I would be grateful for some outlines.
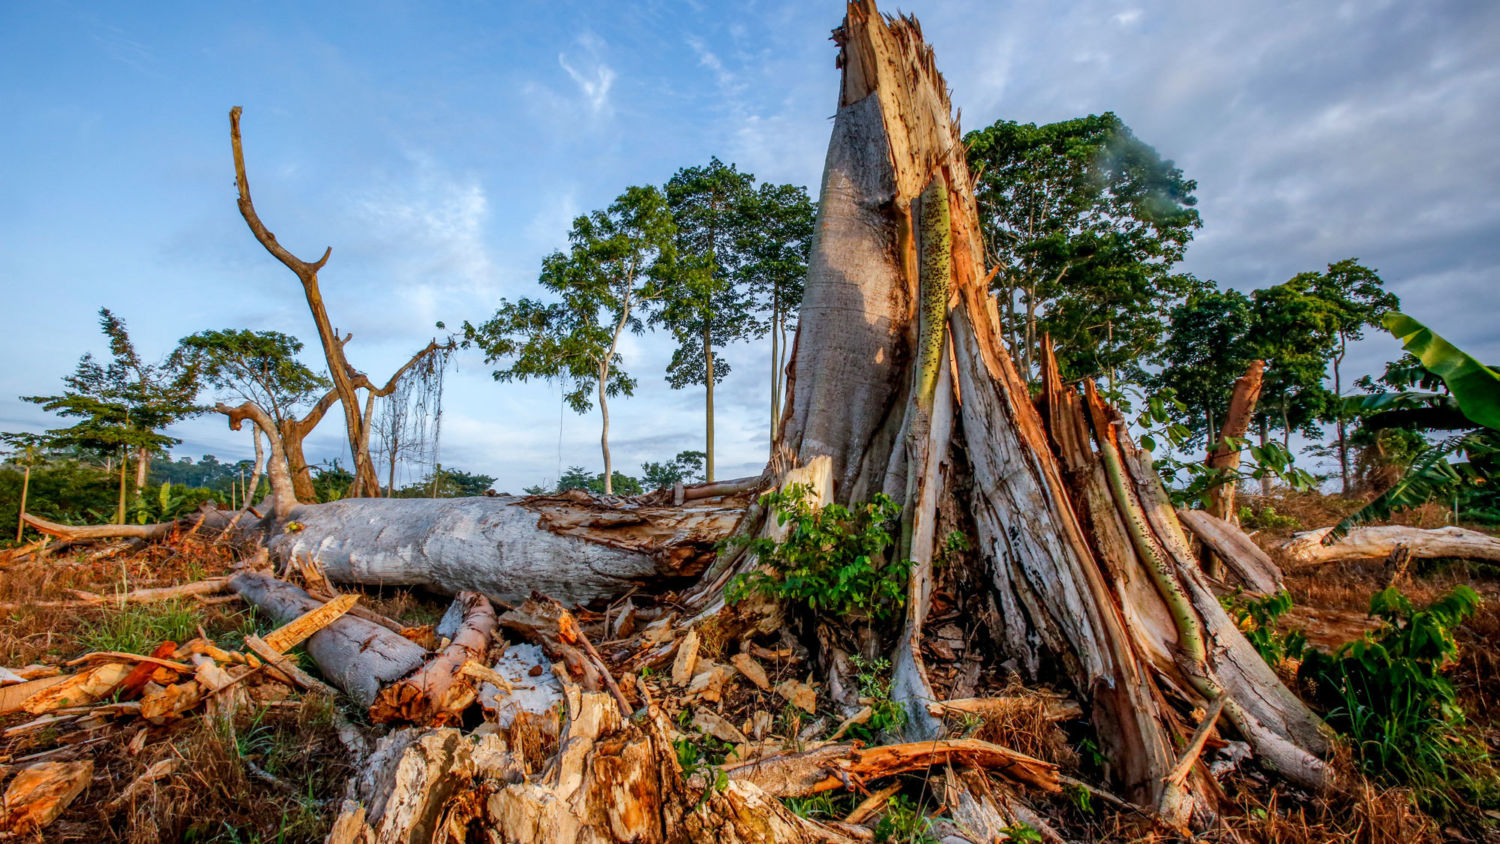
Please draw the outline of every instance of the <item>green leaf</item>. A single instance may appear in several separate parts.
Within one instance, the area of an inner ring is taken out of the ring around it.
[[[1400,312],[1393,312],[1385,317],[1384,326],[1402,343],[1404,348],[1416,356],[1427,369],[1440,377],[1458,402],[1460,411],[1477,425],[1500,431],[1500,375],[1471,356],[1459,349],[1418,321]]]

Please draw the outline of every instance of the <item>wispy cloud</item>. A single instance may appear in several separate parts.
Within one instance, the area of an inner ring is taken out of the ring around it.
[[[610,106],[610,95],[616,76],[615,71],[600,58],[604,45],[602,39],[590,33],[585,33],[577,39],[585,54],[586,64],[575,66],[575,62],[570,62],[567,53],[558,53],[558,63],[577,86],[593,114],[598,115],[606,112]]]

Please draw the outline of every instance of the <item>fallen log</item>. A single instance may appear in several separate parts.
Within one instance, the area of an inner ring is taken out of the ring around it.
[[[1324,537],[1331,531],[1332,527],[1298,533],[1278,547],[1284,561],[1295,567],[1305,567],[1346,560],[1381,560],[1389,557],[1398,545],[1406,545],[1413,558],[1433,558],[1448,557],[1492,561],[1500,561],[1500,538],[1476,531],[1455,527],[1424,529],[1400,526],[1354,527],[1341,539],[1331,544],[1323,544]]]
[[[369,707],[383,685],[402,678],[422,664],[427,654],[421,646],[376,624],[345,614],[307,639],[307,650],[325,677],[361,706]],[[233,576],[231,586],[247,601],[281,623],[287,623],[324,605],[296,586],[261,574],[248,572]]]
[[[1275,594],[1284,588],[1283,576],[1280,567],[1244,533],[1236,525],[1203,511],[1179,509],[1176,512],[1179,520],[1250,590],[1264,594]]]
[[[450,644],[414,674],[381,690],[370,710],[371,720],[377,723],[400,721],[441,726],[455,722],[477,693],[473,679],[462,669],[472,660],[483,660],[497,626],[495,611],[487,599],[477,593],[465,592],[454,603],[462,607],[462,621]]]
[[[229,577],[220,577],[169,587],[146,588],[120,594],[112,595],[73,591],[79,597],[71,600],[17,602],[0,604],[0,609],[7,610],[25,607],[74,608],[115,604],[153,603],[187,597],[200,597],[229,589]]]
[[[21,517],[24,522],[44,534],[66,540],[82,540],[108,538],[127,538],[156,539],[169,535],[179,524],[176,520],[148,525],[95,525],[73,526],[52,522],[28,513],[23,513]]]
[[[575,496],[552,496],[523,499],[507,496],[442,499],[352,499],[293,508],[284,530],[270,541],[271,556],[281,565],[310,557],[320,563],[326,576],[334,582],[387,586],[422,586],[446,593],[472,591],[506,603],[520,603],[536,590],[569,604],[619,596],[641,583],[696,576],[712,561],[715,542],[732,529],[744,507],[709,501],[679,508],[600,502],[581,492]]]

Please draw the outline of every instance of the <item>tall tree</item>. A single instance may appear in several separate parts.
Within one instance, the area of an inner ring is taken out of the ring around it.
[[[197,391],[198,368],[170,357],[159,364],[147,364],[133,345],[125,323],[104,307],[99,312],[101,329],[108,340],[111,360],[103,365],[87,352],[79,361],[73,374],[64,378],[65,390],[59,395],[21,397],[26,401],[41,405],[47,411],[82,420],[70,427],[48,431],[48,441],[54,447],[78,447],[121,462],[117,519],[124,523],[127,467],[131,454],[136,458],[135,489],[138,494],[145,486],[150,456],[180,441],[160,432],[173,423],[202,411],[194,402]]]
[[[280,332],[225,329],[199,332],[182,339],[175,354],[199,366],[207,383],[220,392],[214,409],[230,418],[231,427],[238,429],[247,418],[271,445],[267,473],[278,511],[287,513],[298,500],[311,501],[317,498],[301,443],[338,399],[329,382],[297,359],[303,345],[300,340]],[[239,400],[235,407],[224,402]]]
[[[1348,452],[1347,415],[1342,398],[1341,364],[1346,354],[1348,341],[1362,339],[1366,327],[1379,326],[1386,314],[1400,309],[1399,297],[1385,289],[1382,280],[1376,271],[1359,263],[1357,259],[1351,258],[1327,265],[1326,272],[1299,274],[1296,279],[1305,279],[1311,293],[1325,302],[1331,319],[1331,328],[1335,342],[1331,358],[1334,393],[1340,400],[1332,403],[1329,409],[1335,422],[1342,494],[1350,494],[1350,468]]]
[[[743,209],[745,219],[740,236],[744,262],[740,268],[740,282],[750,294],[760,318],[756,322],[756,334],[770,336],[772,373],[770,439],[773,444],[777,437],[782,409],[787,348],[787,330],[801,303],[816,214],[815,206],[802,186],[765,183],[746,202]]]
[[[669,328],[679,344],[668,366],[667,379],[674,390],[701,383],[705,388],[705,472],[707,480],[714,480],[714,387],[731,371],[728,363],[717,356],[716,348],[752,335],[754,324],[751,314],[752,300],[734,281],[747,260],[745,228],[752,218],[745,211],[754,198],[754,177],[712,158],[706,166],[680,169],[666,184],[665,192],[676,227],[677,264],[653,320]]]
[[[1198,286],[1192,277],[1171,272],[1200,223],[1193,193],[1197,184],[1140,139],[1112,112],[1038,126],[1003,120],[966,136],[969,166],[977,174],[976,193],[988,261],[997,268],[994,285],[999,298],[1003,332],[1026,377],[1036,377],[1040,336],[1049,333],[1064,366],[1064,377],[1112,375],[1120,369],[1139,376],[1137,361],[1151,355],[1164,328],[1162,314]]]
[[[668,272],[674,259],[673,224],[663,192],[654,187],[629,187],[607,209],[574,219],[569,253],[555,252],[544,260],[539,284],[561,299],[552,303],[525,298],[512,303],[504,301],[490,320],[478,326],[464,323],[465,342],[477,344],[486,354],[487,364],[509,359],[509,365],[492,373],[498,381],[561,378],[572,382],[564,398],[575,412],[588,413],[597,397],[602,417],[601,447],[604,463],[604,492],[612,493],[614,476],[609,445],[608,396],[631,395],[636,382],[621,368],[620,339],[627,328],[640,334],[645,328],[638,309],[661,297],[660,276]]]
[[[1294,279],[1285,283],[1253,292],[1252,354],[1267,361],[1260,401],[1254,419],[1263,444],[1272,429],[1281,431],[1283,448],[1290,449],[1290,436],[1296,432],[1311,437],[1322,436],[1318,424],[1335,397],[1322,385],[1331,350],[1331,317],[1325,302],[1313,294],[1304,279]]]
[[[1189,442],[1194,444],[1201,433],[1209,443],[1217,434],[1230,398],[1230,390],[1253,358],[1251,345],[1253,313],[1251,300],[1235,290],[1209,290],[1193,295],[1171,311],[1170,327],[1157,358],[1163,369],[1147,383],[1159,388],[1170,388],[1187,407],[1186,418],[1179,420],[1194,432]]]

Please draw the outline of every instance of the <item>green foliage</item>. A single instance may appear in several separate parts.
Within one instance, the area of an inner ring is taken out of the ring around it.
[[[918,806],[904,795],[896,794],[887,801],[884,812],[875,829],[875,841],[893,844],[938,844],[938,840],[933,832],[931,823]]]
[[[1356,756],[1367,774],[1382,780],[1412,785],[1428,808],[1451,807],[1466,799],[1493,800],[1493,775],[1485,745],[1467,727],[1453,686],[1440,672],[1459,655],[1454,630],[1479,607],[1479,595],[1462,584],[1421,610],[1393,587],[1371,596],[1370,614],[1386,623],[1377,631],[1340,647],[1331,655],[1313,648],[1305,652],[1298,678],[1310,686],[1317,701],[1327,708],[1326,722],[1350,738]]]
[[[65,391],[55,396],[27,396],[22,398],[60,416],[82,420],[71,427],[47,431],[49,444],[54,447],[76,447],[103,456],[136,451],[157,452],[180,441],[159,432],[173,423],[202,411],[193,403],[198,389],[198,367],[170,356],[160,364],[146,364],[133,345],[124,322],[106,308],[100,308],[100,327],[109,342],[111,361],[101,365],[90,352],[81,357],[73,374],[64,378]]]
[[[1242,451],[1241,465],[1233,469],[1212,468],[1199,459],[1182,460],[1176,454],[1188,448],[1193,436],[1189,428],[1177,420],[1186,408],[1171,388],[1162,388],[1145,399],[1145,408],[1135,424],[1142,432],[1139,438],[1141,446],[1153,453],[1154,464],[1174,504],[1201,506],[1209,490],[1223,484],[1270,477],[1279,478],[1294,489],[1308,489],[1316,486],[1316,477],[1295,466],[1294,457],[1289,450],[1276,442],[1257,444],[1242,438],[1228,438],[1227,444]],[[1167,446],[1158,457],[1155,451],[1162,445]]]
[[[810,819],[827,819],[838,820],[847,816],[854,806],[849,795],[837,795],[832,792],[823,792],[803,797],[784,797],[784,803],[792,812],[800,817]]]
[[[1164,330],[1163,318],[1171,304],[1201,286],[1193,277],[1171,272],[1200,223],[1194,196],[1197,184],[1141,140],[1112,112],[1039,126],[1003,120],[965,137],[988,259],[1001,268],[996,278],[1003,332],[1027,376],[1032,376],[1042,333],[1051,333],[1067,380],[1121,370],[1133,378],[1141,375],[1138,363],[1154,351]]]
[[[1434,444],[1416,455],[1398,481],[1369,504],[1339,522],[1323,541],[1331,542],[1346,534],[1349,528],[1434,499],[1452,500],[1457,510],[1461,504],[1480,519],[1500,519],[1500,503],[1495,494],[1496,467],[1500,464],[1500,375],[1410,317],[1398,312],[1386,316],[1385,325],[1415,359],[1415,364],[1398,362],[1394,373],[1389,366],[1382,380],[1394,387],[1413,382],[1430,390],[1436,386],[1430,379],[1440,379],[1460,413],[1479,428]],[[1416,396],[1400,393],[1375,407],[1445,406],[1447,398],[1429,393]],[[1365,396],[1360,406],[1374,404]],[[1459,453],[1466,459],[1450,460]]]
[[[549,490],[540,486],[528,487],[525,491],[529,494],[553,494],[565,492],[572,489],[578,489],[597,494],[605,494],[604,473],[591,473],[580,466],[570,466],[553,489]],[[637,495],[643,491],[641,481],[615,470],[612,480],[612,493],[618,495]]]
[[[589,412],[596,398],[600,404],[605,438],[605,464],[609,464],[607,398],[632,395],[636,382],[623,370],[619,342],[625,330],[642,333],[645,327],[638,310],[663,297],[662,279],[672,276],[676,255],[674,243],[676,232],[665,196],[655,187],[628,187],[608,208],[573,220],[569,253],[555,252],[544,259],[539,283],[559,300],[548,302],[526,298],[512,303],[503,300],[491,319],[477,326],[464,322],[464,346],[475,344],[486,353],[485,363],[509,362],[492,373],[497,381],[560,379],[565,385],[564,401],[578,414]]]
[[[495,477],[481,474],[473,474],[458,469],[446,468],[439,463],[435,469],[418,481],[395,492],[393,497],[408,498],[444,498],[471,497],[483,495],[495,481]]]
[[[97,523],[107,521],[113,515],[116,504],[115,478],[89,461],[73,457],[50,454],[42,457],[33,465],[28,486],[27,510],[34,515],[64,524]],[[12,462],[0,466],[0,525],[9,526],[9,531],[0,531],[0,537],[12,539],[19,515],[20,498],[23,482],[23,469]]]
[[[278,426],[327,392],[332,385],[328,379],[315,373],[296,358],[304,346],[297,338],[275,331],[253,331],[241,329],[200,331],[181,340],[173,358],[196,365],[207,382],[219,391],[223,399],[249,402],[261,408]]]
[[[1321,438],[1322,432],[1318,424],[1336,398],[1324,385],[1325,372],[1333,351],[1334,323],[1328,304],[1314,293],[1305,274],[1276,286],[1252,292],[1253,324],[1250,341],[1252,355],[1267,362],[1253,424],[1261,431],[1278,430],[1282,432],[1284,446],[1294,432],[1312,438]]]
[[[679,480],[685,483],[694,483],[703,481],[705,453],[701,451],[687,450],[680,452],[671,460],[664,463],[648,462],[642,464],[642,476],[639,483],[644,489],[651,490],[673,487]]]
[[[1038,830],[1027,824],[1022,823],[1010,827],[1006,827],[1001,830],[1010,840],[1021,842],[1041,842],[1045,840]]]
[[[175,486],[169,481],[163,481],[154,492],[148,488],[133,500],[129,516],[138,524],[148,524],[172,520],[193,512],[203,503],[217,500],[217,494],[210,489]]]
[[[129,604],[122,607],[112,608],[101,616],[96,624],[88,626],[80,635],[79,645],[84,652],[103,651],[115,651],[139,654],[148,654],[163,641],[185,642],[193,638],[201,618],[195,607],[182,601],[175,600],[154,604]]]
[[[1300,520],[1293,516],[1278,514],[1273,506],[1266,505],[1258,509],[1245,505],[1239,508],[1238,516],[1242,527],[1251,530],[1263,530],[1275,532],[1297,530],[1302,527]]]
[[[1292,597],[1286,590],[1258,599],[1245,599],[1238,592],[1234,594],[1221,596],[1220,601],[1247,639],[1267,663],[1275,668],[1284,660],[1301,658],[1307,646],[1306,636],[1299,630],[1283,634],[1278,629],[1279,619],[1293,607]]]
[[[779,542],[766,538],[739,538],[734,541],[745,543],[769,572],[760,570],[738,575],[726,586],[726,600],[735,603],[753,593],[791,601],[812,611],[843,618],[862,618],[877,622],[895,619],[903,605],[910,561],[886,559],[899,526],[899,506],[882,493],[869,502],[848,507],[832,503],[818,508],[810,499],[810,488],[801,484],[762,496],[761,507],[775,512],[779,526],[790,526],[786,538]]]
[[[1235,290],[1206,289],[1193,294],[1171,311],[1170,328],[1156,357],[1163,367],[1161,372],[1149,378],[1147,383],[1156,390],[1171,389],[1176,399],[1174,421],[1191,430],[1184,444],[1206,444],[1217,438],[1228,407],[1235,379],[1243,375],[1254,358],[1250,344],[1254,334],[1252,305],[1249,298]]]
[[[339,460],[334,460],[313,468],[313,485],[317,502],[324,503],[341,500],[353,486],[354,474],[342,466]]]
[[[908,714],[904,706],[891,698],[891,667],[888,660],[881,658],[868,661],[855,654],[850,659],[855,670],[860,703],[871,708],[871,715],[867,723],[851,725],[847,735],[871,744],[880,742],[883,737],[895,735],[906,723]]]

